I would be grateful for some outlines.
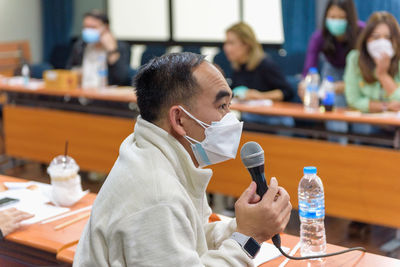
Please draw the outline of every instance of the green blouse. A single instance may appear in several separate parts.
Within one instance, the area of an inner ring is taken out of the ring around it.
[[[382,88],[381,84],[377,81],[373,83],[367,83],[363,78],[360,69],[358,65],[359,54],[358,50],[352,50],[348,55],[346,59],[346,64],[344,76],[345,88],[345,93],[347,104],[351,107],[361,111],[362,112],[369,112],[369,103],[371,100],[376,101],[384,101],[389,102],[394,100],[396,101],[400,101],[400,66],[399,69],[399,73],[395,74],[394,80],[399,87],[389,96],[387,95],[385,90]]]

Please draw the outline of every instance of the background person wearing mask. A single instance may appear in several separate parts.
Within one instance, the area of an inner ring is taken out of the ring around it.
[[[2,211],[0,211],[0,234],[2,237],[6,236],[16,230],[21,226],[22,221],[33,217],[34,215],[18,210],[14,208],[10,208]]]
[[[346,56],[356,45],[357,39],[366,23],[357,20],[358,18],[353,0],[330,0],[326,7],[323,19],[323,24],[321,29],[313,33],[309,42],[302,75],[306,76],[310,68],[315,67],[317,69],[321,58],[322,62],[321,77],[331,76],[335,82],[335,91],[336,93],[335,106],[345,106],[343,74],[346,62]],[[304,80],[299,84],[298,93],[303,100],[305,87]]]
[[[261,45],[257,40],[254,32],[250,26],[242,22],[232,26],[226,30],[226,39],[223,49],[234,70],[232,78],[232,87],[235,95],[244,100],[252,100],[269,99],[275,101],[287,101],[291,99],[293,95],[293,91],[276,64],[265,55]],[[246,113],[242,113],[242,118],[244,121],[257,122],[271,124],[283,124],[287,126],[294,126],[294,120],[290,117],[279,117],[263,116],[255,114]]]
[[[321,30],[314,32],[309,42],[306,57],[302,74],[304,78],[312,67],[318,68],[319,62],[322,61],[321,77],[323,79],[329,76],[333,77],[335,94],[334,106],[339,107],[347,106],[344,94],[344,86],[343,77],[347,54],[355,47],[359,35],[366,23],[359,21],[353,0],[330,0],[325,9]],[[336,121],[326,121],[325,126],[327,130],[335,132],[348,133],[348,123]],[[303,101],[305,89],[305,84],[304,80],[298,85],[298,95]],[[346,137],[333,137],[329,136],[327,140],[336,141],[346,145],[348,141]]]
[[[371,15],[358,43],[357,48],[348,55],[346,69],[344,78],[346,87],[345,94],[349,106],[363,112],[367,112],[400,111],[400,72],[399,68],[400,58],[400,31],[399,26],[395,18],[389,12],[376,12]]]
[[[95,10],[84,15],[83,22],[82,38],[78,39],[74,45],[69,59],[67,64],[67,68],[82,68],[82,87],[93,88],[103,87],[104,83],[100,80],[100,76],[106,77],[108,81],[105,85],[131,85],[130,68],[130,48],[126,43],[116,40],[110,31],[109,26],[109,19],[104,13]]]

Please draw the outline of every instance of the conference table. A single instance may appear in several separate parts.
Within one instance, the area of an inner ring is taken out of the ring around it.
[[[54,227],[82,215],[82,213],[78,213],[73,215],[43,224],[39,222],[29,225],[25,225],[15,232],[6,236],[4,241],[0,243],[0,266],[13,266],[18,263],[23,264],[28,264],[28,266],[66,266],[66,262],[57,259],[57,255],[62,251],[78,243],[80,237],[87,220],[81,220],[66,227],[60,230],[55,230]],[[93,204],[96,194],[89,193],[70,208],[72,211],[87,207]],[[8,176],[0,175],[0,191],[8,190],[3,183],[6,182],[27,182],[27,180]]]
[[[39,222],[31,225],[25,226],[13,233],[5,237],[5,241],[0,243],[0,264],[10,264],[7,266],[25,266],[17,264],[30,264],[36,266],[68,266],[72,264],[79,238],[88,219],[81,220],[59,231],[54,230],[55,226],[79,216],[79,213],[55,221],[43,224]],[[384,267],[395,266],[400,266],[400,260],[363,252],[358,251],[325,259],[325,266],[380,266]],[[86,207],[93,204],[96,194],[89,194],[71,207],[71,211]],[[285,234],[281,234],[282,242],[283,246],[293,249],[299,241],[299,237]],[[0,190],[8,190],[4,186],[3,182],[26,182],[27,180],[18,178],[0,175]],[[262,267],[277,266],[286,259],[282,256],[261,265]],[[286,266],[309,266],[309,261],[296,261],[290,260]],[[328,244],[327,248],[327,252],[334,252],[346,249],[342,247]],[[213,215],[209,221],[219,220],[218,215]],[[299,256],[299,251],[294,255]]]
[[[108,173],[118,156],[118,149],[124,138],[132,133],[137,113],[136,97],[132,88],[112,88],[101,90],[65,90],[38,88],[32,89],[19,85],[11,85],[3,79],[0,83],[0,90],[6,94],[8,99],[3,108],[3,119],[6,155],[16,158],[26,159],[48,164],[54,156],[63,153],[65,141],[69,141],[69,154],[76,159],[82,170]],[[397,228],[400,228],[400,187],[399,171],[400,153],[394,149],[349,144],[345,146],[323,140],[291,137],[257,132],[243,131],[241,146],[248,141],[258,141],[265,151],[267,177],[276,176],[279,183],[289,192],[293,206],[297,208],[297,187],[302,174],[302,167],[311,165],[316,166],[325,188],[326,208],[327,215]],[[260,107],[234,103],[231,109],[243,112],[276,116],[288,116],[317,121],[335,120],[356,123],[366,123],[394,127],[400,127],[400,121],[395,113],[381,116],[373,114],[362,114],[339,109],[332,112],[318,113],[306,113],[301,105],[290,103],[275,103],[271,106]],[[208,187],[208,192],[238,197],[250,183],[250,177],[239,158],[211,166],[214,174]]]

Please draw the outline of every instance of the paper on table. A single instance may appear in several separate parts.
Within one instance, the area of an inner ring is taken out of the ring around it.
[[[278,249],[272,244],[264,242],[262,245],[260,250],[255,259],[253,259],[253,262],[255,266],[258,266],[266,262],[276,258],[282,255]],[[284,252],[288,253],[290,249],[286,247],[281,247]]]
[[[35,223],[43,220],[60,214],[66,212],[70,210],[69,208],[58,207],[51,205],[47,204],[49,200],[42,192],[42,190],[15,189],[17,190],[8,190],[0,193],[0,198],[5,197],[9,197],[19,199],[19,202],[1,208],[0,210],[7,209],[13,207],[18,209],[35,215],[33,218],[23,221],[22,224],[26,225]]]
[[[6,182],[2,183],[10,190],[11,188],[11,190],[16,189],[24,189],[34,184],[35,183],[31,181],[29,182]]]
[[[242,102],[242,103],[246,104],[250,106],[271,106],[273,105],[273,101],[269,99],[263,99],[259,100],[250,100]]]

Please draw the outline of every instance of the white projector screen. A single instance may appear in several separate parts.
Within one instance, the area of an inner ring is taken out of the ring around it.
[[[169,28],[169,5],[168,0],[108,0],[108,13],[110,20],[111,31],[114,33],[117,39],[134,40],[159,41],[166,41],[170,39]]]
[[[244,21],[250,25],[255,32],[259,42],[267,44],[280,44],[284,43],[284,34],[282,16],[282,11],[281,0],[243,0],[243,17]]]
[[[243,11],[242,9],[243,20],[249,24],[254,30],[259,41],[264,44],[282,44],[284,41],[281,0],[172,0],[172,40],[179,42],[223,42],[225,38],[225,30],[230,26],[240,21],[241,7],[239,2],[243,2]],[[167,41],[170,39],[169,10],[169,0],[108,0],[108,13],[111,23],[111,28],[118,39],[148,41]]]
[[[173,40],[178,41],[223,42],[225,38],[225,30],[231,25],[238,22],[240,19],[240,9],[239,0],[172,0],[173,24]]]

